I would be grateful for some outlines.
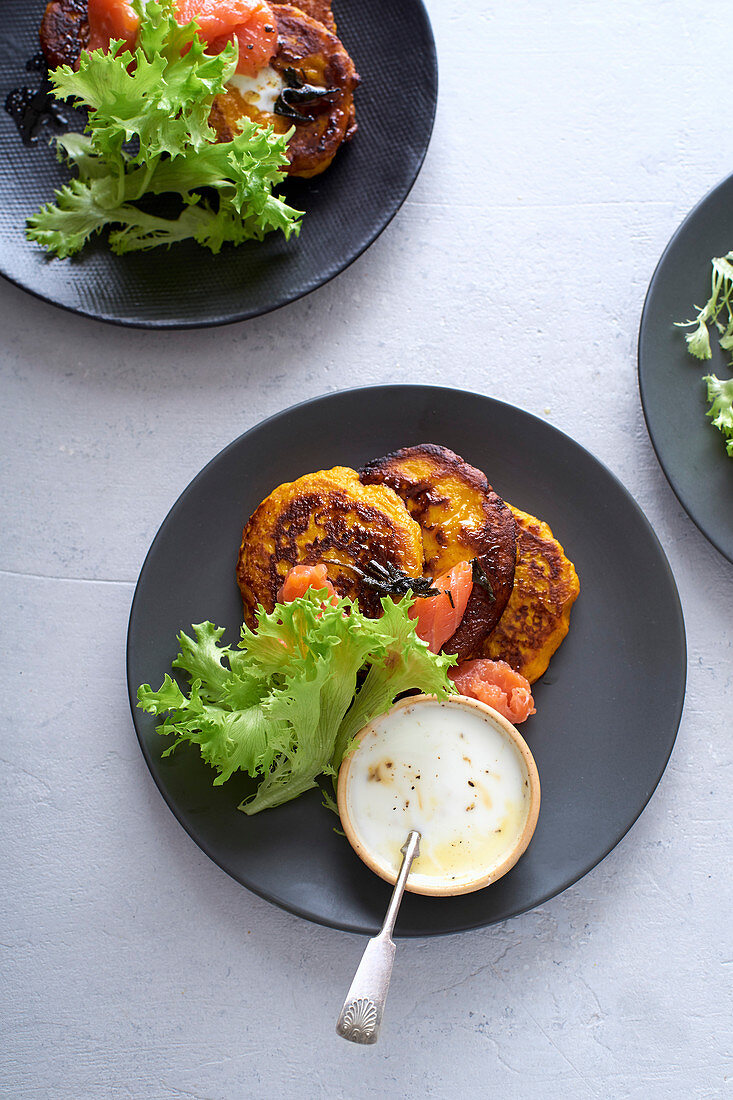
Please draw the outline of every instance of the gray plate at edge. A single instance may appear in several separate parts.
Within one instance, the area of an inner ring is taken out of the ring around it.
[[[711,258],[726,254],[733,246],[733,175],[717,186],[693,209],[671,239],[658,264],[650,284],[641,320],[638,352],[640,393],[649,434],[662,469],[677,497],[698,528],[727,559],[733,562],[733,458],[726,455],[723,436],[707,419],[706,385],[701,380],[705,374],[714,373],[720,378],[729,379],[732,372],[711,331],[712,361],[706,362],[695,359],[688,352],[682,331],[674,323],[692,318],[710,295]]]
[[[627,832],[651,797],[672,751],[682,710],[686,675],[685,629],[674,578],[654,532],[630,494],[599,461],[563,433],[526,412],[483,396],[435,386],[386,386],[333,393],[290,408],[246,432],[212,460],[181,495],[160,528],[142,568],[131,611],[128,638],[128,681],[133,717],[144,756],[166,801],[191,838],[223,869],[258,895],[300,916],[338,929],[373,934],[381,923],[390,889],[358,860],[316,792],[250,818],[236,808],[253,786],[244,776],[213,788],[213,773],[190,746],[162,759],[168,741],[156,733],[154,720],[134,707],[139,683],[160,684],[177,652],[176,632],[208,618],[226,629],[225,641],[236,644],[242,609],[234,573],[243,524],[255,507],[278,483],[336,464],[356,466],[400,446],[429,441],[446,445],[486,472],[497,491],[512,503],[547,521],[577,567],[582,587],[567,636],[535,690],[537,712],[522,729],[537,762],[542,784],[542,805],[537,831],[525,855],[502,880],[482,891],[450,899],[405,896],[396,933],[403,936],[427,936],[489,925],[530,909],[562,891],[599,863]]]

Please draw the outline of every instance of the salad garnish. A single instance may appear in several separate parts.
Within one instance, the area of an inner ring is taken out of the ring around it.
[[[172,666],[185,673],[191,685],[186,692],[167,674],[158,692],[146,684],[138,689],[138,704],[144,711],[163,717],[157,732],[177,738],[163,755],[168,755],[185,741],[199,746],[202,758],[216,770],[215,786],[225,783],[238,769],[262,780],[255,794],[239,806],[248,815],[286,802],[317,786],[318,776],[334,776],[362,726],[387,711],[398,696],[411,689],[443,697],[455,692],[446,674],[455,661],[453,656],[432,653],[415,632],[415,622],[407,615],[414,601],[410,596],[398,603],[382,598],[383,615],[377,619],[366,618],[353,601],[310,589],[301,597],[259,614],[256,631],[243,626],[237,649],[219,643],[224,631],[208,622],[193,626],[193,637],[181,632],[178,636],[180,651]]]
[[[181,27],[176,21],[172,0],[130,0],[141,24],[134,53],[121,40],[113,40],[108,51],[81,52],[78,71],[65,64],[49,73],[54,96],[89,109],[84,134],[69,133],[56,138],[59,157],[77,171],[74,179],[56,192],[55,200],[27,220],[27,236],[61,259],[80,251],[89,239],[109,226],[109,245],[116,254],[149,249],[189,238],[217,253],[225,242],[236,244],[252,238],[260,240],[272,230],[281,230],[287,238],[299,231],[301,214],[272,193],[288,163],[286,147],[292,132],[280,135],[243,117],[238,134],[229,142],[217,142],[208,120],[213,100],[235,72],[238,54],[237,42],[231,42],[218,54],[207,54],[193,22]],[[173,217],[160,216],[149,200],[160,195],[179,197],[179,213]]]
[[[707,414],[711,419],[713,424],[723,435],[726,441],[726,450],[728,455],[733,457],[733,378],[726,380],[722,380],[713,375],[706,375],[703,380],[707,383],[707,399],[712,404]]]
[[[733,367],[733,250],[724,256],[712,259],[711,296],[693,320],[676,323],[678,327],[693,329],[685,335],[690,354],[701,360],[710,360],[712,356],[710,341],[709,325],[713,325],[718,333],[718,341],[722,351],[731,352],[731,363]],[[733,458],[733,379],[726,380],[720,379],[713,373],[702,378],[707,384],[707,398],[711,406],[707,414],[713,424],[725,437],[727,454]]]

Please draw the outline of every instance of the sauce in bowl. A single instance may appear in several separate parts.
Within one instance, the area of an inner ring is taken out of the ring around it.
[[[428,696],[406,698],[359,733],[358,746],[346,757],[339,773],[338,802],[343,827],[357,854],[382,878],[394,883],[401,861],[400,850],[410,829],[421,832],[420,851],[408,878],[407,891],[433,895],[459,894],[482,888],[505,874],[525,850],[534,831],[539,810],[540,790],[535,761],[520,734],[507,720],[485,704],[459,696],[440,701]]]

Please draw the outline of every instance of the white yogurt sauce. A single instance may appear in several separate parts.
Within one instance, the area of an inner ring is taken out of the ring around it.
[[[400,850],[410,830],[417,829],[421,832],[420,851],[407,882],[412,887],[462,887],[498,868],[519,842],[530,813],[530,788],[527,765],[520,751],[500,725],[477,709],[427,700],[398,708],[372,723],[363,735],[349,765],[345,796],[352,827],[362,845],[380,866],[396,875],[401,859]]]
[[[231,77],[228,85],[237,91],[244,100],[259,111],[265,113],[273,113],[275,104],[285,85],[280,74],[267,65],[253,77],[238,73]]]

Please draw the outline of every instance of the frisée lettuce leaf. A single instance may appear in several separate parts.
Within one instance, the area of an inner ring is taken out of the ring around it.
[[[733,250],[726,255],[711,260],[711,294],[704,306],[700,309],[694,319],[675,323],[676,327],[689,328],[693,331],[684,334],[690,353],[695,357],[702,360],[709,360],[712,356],[708,325],[712,325],[718,330],[720,347],[725,351],[733,351]]]
[[[146,684],[138,689],[138,707],[163,718],[157,732],[176,738],[164,756],[186,742],[197,745],[204,760],[216,770],[215,785],[225,783],[238,769],[261,780],[258,790],[239,807],[248,815],[287,802],[317,785],[318,776],[335,776],[359,729],[389,708],[399,694],[412,689],[444,697],[455,692],[446,674],[456,658],[431,652],[415,631],[415,621],[407,617],[414,600],[410,596],[397,603],[384,597],[382,618],[367,619],[354,602],[309,589],[303,597],[276,606],[270,615],[261,610],[255,632],[243,625],[237,649],[221,644],[223,630],[209,622],[193,626],[193,636],[179,633],[180,651],[172,666],[185,673],[190,685],[187,692],[167,674],[158,692]],[[363,681],[358,674],[368,667]]]
[[[80,251],[89,239],[109,227],[109,245],[116,254],[149,249],[189,238],[217,253],[225,242],[236,244],[252,238],[260,240],[271,230],[281,230],[286,238],[299,233],[301,213],[272,193],[288,163],[286,148],[292,131],[281,136],[244,118],[233,140],[219,143],[208,121],[214,97],[222,92],[237,66],[238,46],[232,41],[218,54],[208,55],[193,23],[181,27],[176,21],[172,0],[130,0],[141,25],[134,53],[120,41],[112,41],[109,51],[81,52],[77,71],[66,64],[49,73],[54,96],[88,110],[84,134],[68,133],[57,138],[57,154],[74,172],[73,178],[56,192],[55,198],[27,220],[27,236],[61,259]],[[162,213],[154,204],[159,195],[167,195]]]
[[[711,419],[712,423],[722,434],[725,440],[727,454],[733,458],[733,379],[721,380],[715,374],[705,376],[703,380],[707,383],[707,397],[711,406],[707,414]]]
[[[731,366],[733,366],[733,250],[725,255],[712,259],[711,292],[709,299],[692,320],[676,323],[677,327],[689,328],[693,331],[685,333],[688,349],[693,356],[703,361],[712,359],[709,325],[717,329],[719,346],[725,352],[731,353]],[[707,385],[707,397],[710,407],[707,413],[713,426],[719,430],[724,437],[727,454],[733,458],[733,379],[720,379],[714,374],[708,374],[702,378]]]

